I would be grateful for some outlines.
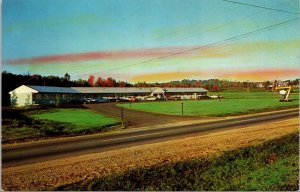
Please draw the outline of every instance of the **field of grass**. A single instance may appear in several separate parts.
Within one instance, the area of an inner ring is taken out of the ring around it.
[[[86,109],[76,109],[72,108],[64,109],[50,109],[40,109],[36,110],[26,109],[3,109],[2,132],[2,141],[5,143],[10,142],[23,141],[64,135],[75,135],[85,133],[89,133],[103,131],[110,129],[115,125],[120,124],[119,120],[113,118],[105,117],[105,116]]]
[[[196,100],[198,101],[190,100],[175,101],[157,102],[144,102],[140,103],[124,104],[119,104],[118,106],[131,109],[150,112],[155,113],[175,115],[182,115],[181,104],[183,102],[183,111],[184,115],[197,116],[224,116],[244,114],[265,111],[295,107],[299,106],[299,98],[298,94],[292,94],[291,96],[292,102],[279,102],[279,94],[272,92],[221,92],[219,93],[211,93],[208,95],[223,95],[225,99],[219,100]]]
[[[70,132],[87,129],[93,127],[101,127],[109,125],[118,123],[118,120],[117,120],[113,118],[106,117],[100,114],[98,114],[92,111],[84,109],[54,109],[52,110],[43,112],[30,115],[32,118],[40,120],[47,120],[60,122],[64,123],[68,123],[73,125],[71,129],[66,130]]]
[[[225,90],[227,91],[219,92],[209,92],[208,95],[219,95],[217,94],[224,96],[224,98],[231,99],[272,99],[279,100],[280,98],[280,96],[278,92],[264,91],[248,91],[250,92],[244,91],[231,91]],[[290,94],[290,98],[293,99],[299,99],[299,92],[296,91],[299,91],[295,89],[294,88],[293,93]]]
[[[256,190],[277,191],[297,191],[299,188],[298,184],[299,180],[299,155],[298,151],[299,147],[299,137],[298,132],[290,135],[257,145],[223,153],[223,154],[180,162],[167,163],[162,165],[153,166],[149,168],[141,168],[129,170],[122,174],[97,178],[92,180],[88,180],[60,187],[54,190],[80,190],[91,191],[95,190],[100,191],[138,191],[142,190],[167,191],[230,191],[240,190],[252,191]]]

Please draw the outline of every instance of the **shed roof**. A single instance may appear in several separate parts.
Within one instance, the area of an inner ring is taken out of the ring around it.
[[[25,92],[25,94],[32,93],[38,93],[38,91],[30,87],[25,85],[22,85],[9,92],[9,94],[18,93],[24,94]]]
[[[26,85],[29,87],[39,92],[40,93],[81,93],[79,92],[78,91],[73,89],[74,88],[66,87],[61,87],[45,86],[40,86]]]

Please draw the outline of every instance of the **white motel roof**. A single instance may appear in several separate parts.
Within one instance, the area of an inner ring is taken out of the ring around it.
[[[75,90],[76,90],[81,93],[150,93],[156,89],[157,88],[145,88],[127,87],[71,87]]]
[[[23,85],[15,89],[16,90],[22,88],[20,87],[25,87],[30,88],[31,92],[40,93],[56,93],[75,94],[96,93],[146,93],[150,93],[154,92],[157,93],[161,92],[178,93],[200,93],[207,92],[207,90],[202,88],[165,88],[151,87],[147,88],[131,87],[63,87],[43,86]]]
[[[81,93],[143,93],[162,92],[182,93],[183,92],[188,93],[207,92],[207,90],[202,88],[163,88],[153,87],[147,88],[129,87],[71,87]]]
[[[209,91],[203,88],[165,88],[163,89],[167,92],[178,93],[176,92],[180,93],[183,92],[190,93],[203,92],[207,92]]]

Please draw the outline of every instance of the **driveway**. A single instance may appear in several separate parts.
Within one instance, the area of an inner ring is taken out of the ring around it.
[[[146,127],[151,126],[168,124],[179,123],[183,121],[187,121],[200,120],[204,118],[202,117],[180,116],[175,116],[159,114],[145,112],[127,109],[123,108],[123,115],[124,121],[128,123],[129,128]],[[121,118],[121,110],[122,108],[116,106],[115,107],[116,103],[103,103],[99,104],[85,104],[84,106],[89,108],[93,110],[112,117]]]

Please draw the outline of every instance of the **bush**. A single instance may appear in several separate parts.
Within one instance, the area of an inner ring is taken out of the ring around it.
[[[72,126],[71,124],[58,122],[46,120],[36,120],[33,122],[36,122],[35,126],[37,126],[34,128],[38,128],[43,135],[48,136],[53,136],[62,135],[66,133],[65,130],[71,126]]]

